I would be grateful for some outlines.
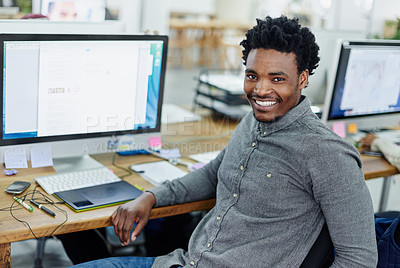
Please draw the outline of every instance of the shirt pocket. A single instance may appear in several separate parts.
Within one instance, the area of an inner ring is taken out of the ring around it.
[[[290,177],[278,167],[271,165],[265,167],[259,166],[249,166],[241,182],[240,190],[240,194],[244,201],[245,201],[243,205],[248,207],[252,216],[259,217],[281,217],[287,207],[286,205],[289,180]]]

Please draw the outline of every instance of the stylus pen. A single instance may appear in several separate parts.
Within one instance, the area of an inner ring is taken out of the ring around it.
[[[23,201],[23,200],[15,196],[14,195],[14,199],[25,208],[31,212],[33,211],[33,210],[32,206],[31,206]]]
[[[36,206],[40,209],[47,213],[48,214],[54,217],[55,216],[57,215],[52,211],[40,204],[34,200],[31,199],[30,202]]]

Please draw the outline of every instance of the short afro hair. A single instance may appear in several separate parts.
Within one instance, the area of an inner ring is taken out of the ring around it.
[[[246,38],[239,44],[244,48],[242,57],[244,66],[246,65],[249,52],[253,49],[263,48],[264,49],[273,49],[280,52],[289,53],[293,52],[296,56],[298,73],[300,74],[303,70],[309,69],[309,75],[312,75],[314,70],[318,67],[318,63],[320,59],[318,56],[319,47],[315,41],[315,37],[307,27],[302,27],[296,18],[290,19],[285,16],[274,18],[267,16],[265,20],[257,19],[257,25],[255,26],[246,33]]]

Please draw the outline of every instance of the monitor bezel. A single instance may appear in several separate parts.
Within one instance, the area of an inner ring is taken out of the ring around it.
[[[102,138],[125,135],[128,134],[143,134],[160,132],[161,128],[161,114],[165,81],[165,76],[167,65],[168,36],[162,35],[143,35],[121,34],[30,34],[0,34],[0,48],[2,52],[0,56],[0,61],[2,64],[3,70],[0,75],[1,81],[0,89],[1,95],[1,102],[0,106],[2,113],[0,120],[1,126],[3,128],[4,118],[3,111],[4,99],[4,85],[3,81],[4,77],[4,42],[7,41],[119,41],[123,40],[144,41],[163,41],[163,46],[160,77],[159,95],[158,98],[156,126],[153,128],[142,128],[138,129],[91,133],[75,134],[23,138],[3,139],[3,130],[0,132],[0,146],[5,146],[31,144],[49,142],[98,138]]]
[[[332,69],[335,73],[326,93],[324,104],[324,111],[322,115],[322,120],[326,123],[338,121],[349,120],[354,120],[370,118],[377,118],[381,116],[386,116],[399,115],[400,111],[386,112],[370,114],[355,115],[349,116],[338,116],[332,117],[331,114],[334,95],[338,87],[340,76],[341,66],[343,63],[343,54],[346,46],[359,46],[372,47],[370,46],[389,47],[398,46],[400,50],[400,40],[366,39],[359,39],[355,40],[351,39],[339,39],[337,43],[337,47],[335,53],[336,57]],[[349,63],[347,61],[345,64]],[[347,69],[347,65],[345,66]]]

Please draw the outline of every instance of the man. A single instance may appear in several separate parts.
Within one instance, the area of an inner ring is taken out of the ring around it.
[[[203,168],[171,182],[152,189],[133,201],[120,206],[111,217],[115,230],[123,245],[127,245],[130,239],[135,240],[146,224],[152,207],[169,205],[216,197],[216,205],[202,220],[192,234],[187,252],[178,249],[167,255],[148,260],[147,266],[136,266],[136,258],[113,258],[102,261],[104,265],[116,264],[134,267],[186,267],[300,267],[326,222],[335,248],[336,255],[332,267],[376,267],[377,257],[372,202],[362,174],[359,154],[353,146],[333,133],[312,113],[308,99],[301,94],[318,63],[318,48],[313,34],[306,28],[302,28],[296,20],[283,17],[276,18],[267,17],[263,20],[257,20],[257,25],[246,34],[246,39],[242,41],[244,63],[246,67],[244,89],[253,110],[241,121],[227,146],[216,158]],[[130,231],[135,221],[136,225],[131,236]]]

